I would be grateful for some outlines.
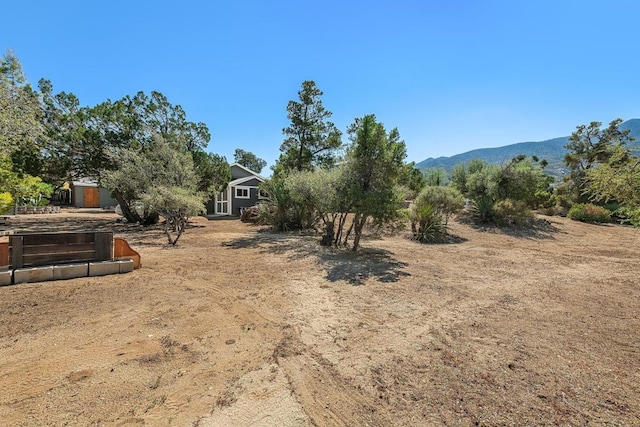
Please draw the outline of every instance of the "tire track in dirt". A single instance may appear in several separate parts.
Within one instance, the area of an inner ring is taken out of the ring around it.
[[[381,404],[374,405],[360,389],[341,376],[334,366],[320,355],[313,351],[301,341],[299,329],[290,326],[284,328],[284,337],[274,351],[274,358],[279,366],[283,369],[291,387],[314,426],[351,426],[357,419],[359,424],[371,426],[388,426],[393,424],[387,409]]]

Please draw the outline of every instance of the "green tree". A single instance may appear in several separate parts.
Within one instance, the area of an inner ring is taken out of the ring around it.
[[[42,111],[41,122],[45,132],[40,139],[38,150],[23,151],[18,159],[14,156],[14,163],[20,163],[25,172],[33,174],[37,173],[47,181],[59,186],[73,178],[86,177],[84,164],[85,132],[84,120],[86,108],[81,107],[79,99],[72,93],[61,92],[57,94],[53,94],[53,86],[49,80],[41,79],[38,84],[41,96]]]
[[[207,195],[210,199],[226,188],[232,177],[230,167],[225,157],[214,153],[206,153],[201,150],[197,150],[192,153],[194,169],[198,179],[197,190]]]
[[[5,193],[10,195],[13,202],[18,203],[27,203],[31,205],[39,205],[46,204],[53,191],[53,186],[43,182],[41,178],[24,173],[16,173],[13,169],[12,161],[9,156],[0,154],[0,193]]]
[[[640,158],[630,155],[626,147],[619,145],[613,148],[609,161],[589,170],[586,175],[586,179],[590,195],[595,201],[602,202],[614,201],[620,204],[617,214],[628,219],[636,226],[640,225]]]
[[[341,235],[347,216],[351,209],[352,203],[346,196],[344,188],[347,181],[345,168],[339,167],[330,170],[322,169],[311,171],[293,172],[283,179],[290,196],[291,202],[299,216],[308,222],[311,227],[321,220],[325,232],[320,243],[325,246],[338,246],[341,241]]]
[[[266,165],[267,163],[266,161],[256,156],[254,153],[247,151],[239,148],[235,150],[234,157],[235,162],[259,174]]]
[[[385,223],[396,217],[400,201],[399,193],[395,189],[401,174],[406,153],[405,143],[400,138],[398,130],[394,128],[387,134],[383,124],[378,122],[375,115],[367,115],[358,119],[349,127],[348,132],[351,143],[347,149],[345,168],[347,182],[345,186],[346,195],[351,202],[354,215],[353,223],[345,235],[342,243],[346,245],[353,230],[353,251],[358,249],[363,229],[369,217],[378,223]]]
[[[183,186],[170,186],[163,185],[159,186],[154,186],[141,195],[140,199],[145,208],[157,213],[165,219],[165,225],[164,230],[169,244],[175,246],[186,228],[189,217],[197,215],[202,212],[204,200],[202,193],[194,192],[194,188],[186,188]]]
[[[131,217],[133,221],[144,223],[154,223],[160,215],[165,215],[170,226],[174,214],[181,215],[185,217],[193,214],[195,204],[198,203],[201,211],[204,207],[205,194],[198,191],[198,177],[195,172],[191,155],[183,150],[178,149],[172,144],[164,140],[161,136],[157,136],[154,141],[148,145],[146,150],[139,148],[122,148],[114,150],[111,154],[111,161],[118,166],[111,170],[104,170],[101,176],[101,181],[104,186],[114,192],[118,201],[122,200],[121,208],[125,207],[130,210],[127,219]],[[133,207],[136,202],[141,202],[144,206],[144,214],[141,218]],[[176,197],[170,197],[169,193],[175,193]],[[185,203],[183,207],[178,206],[181,201]],[[180,227],[176,231],[185,229]]]
[[[542,163],[537,158],[521,155],[514,158],[500,169],[494,189],[495,193],[494,200],[512,200],[522,202],[531,209],[536,209],[547,199],[551,196],[551,185],[554,179],[544,173]]]
[[[33,147],[42,133],[42,127],[39,120],[41,110],[37,94],[26,81],[20,62],[13,52],[7,52],[0,60],[0,152],[5,154]]]
[[[550,187],[553,179],[545,174],[538,160],[521,155],[514,158],[507,164],[500,166],[477,159],[467,164],[457,165],[452,175],[452,185],[466,197],[473,201],[472,217],[478,222],[492,222],[500,225],[517,222],[531,217],[530,209],[536,208],[551,198]]]
[[[426,185],[433,186],[444,186],[447,182],[447,175],[444,169],[438,168],[429,168],[425,173],[425,179]]]
[[[617,119],[610,122],[609,127],[602,129],[602,122],[593,121],[588,125],[579,125],[569,138],[569,142],[565,147],[568,151],[564,158],[564,163],[570,168],[570,172],[563,185],[567,187],[565,191],[571,194],[574,202],[587,202],[588,182],[586,178],[589,171],[594,167],[609,161],[614,151],[615,146],[625,146],[634,139],[629,136],[630,130],[619,130],[622,119]]]
[[[341,133],[330,120],[332,113],[323,106],[321,98],[323,92],[319,90],[314,81],[304,81],[301,89],[298,93],[299,101],[290,100],[287,106],[287,116],[290,121],[290,125],[282,130],[285,138],[280,148],[281,153],[274,170],[278,174],[285,174],[293,170],[311,170],[316,167],[332,167],[336,162],[339,150],[342,146]]]
[[[484,160],[477,158],[479,159],[474,159],[467,163],[460,163],[454,166],[451,176],[451,184],[466,197],[470,198],[469,189],[467,186],[468,177],[473,174],[481,171],[489,165]]]
[[[80,111],[80,118],[83,128],[80,140],[76,145],[73,172],[79,176],[97,177],[101,180],[103,176],[108,176],[122,167],[122,159],[137,153],[142,156],[154,156],[150,152],[158,148],[157,139],[159,138],[177,152],[190,155],[192,161],[191,170],[198,174],[197,188],[204,193],[213,194],[226,186],[230,178],[230,173],[225,159],[219,156],[204,153],[203,149],[211,138],[205,123],[194,123],[187,120],[185,111],[178,105],[172,105],[163,94],[154,91],[149,95],[139,91],[134,97],[127,96],[115,102],[109,100],[90,108],[85,108]],[[159,218],[157,213],[149,212],[150,216],[141,219],[130,205],[136,201],[130,197],[138,193],[126,191],[131,185],[111,187],[125,217],[131,222],[153,223]],[[133,182],[139,179],[136,175],[130,175],[129,180]],[[130,169],[131,173],[137,169]]]
[[[415,167],[415,162],[405,163],[403,167],[398,180],[399,185],[404,187],[408,190],[404,197],[407,199],[412,199],[416,197],[419,192],[426,186],[425,175],[420,170]]]

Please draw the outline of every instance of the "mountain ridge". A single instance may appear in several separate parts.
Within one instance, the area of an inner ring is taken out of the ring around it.
[[[423,171],[432,168],[441,168],[448,172],[452,171],[455,165],[468,162],[474,159],[479,158],[491,163],[502,164],[521,154],[528,156],[536,156],[541,160],[545,160],[549,163],[545,169],[547,173],[555,177],[562,177],[568,170],[562,161],[567,151],[564,147],[568,142],[569,136],[563,136],[541,141],[520,142],[499,147],[476,149],[448,157],[444,156],[433,158],[428,158],[416,164],[415,167]],[[630,119],[620,124],[619,128],[623,130],[630,129],[630,135],[636,140],[630,145],[636,152],[640,147],[640,119]]]

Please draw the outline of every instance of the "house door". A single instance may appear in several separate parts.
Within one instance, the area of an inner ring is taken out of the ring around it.
[[[229,215],[229,202],[228,191],[224,191],[219,193],[216,197],[215,204],[215,214],[224,215]]]
[[[83,187],[83,207],[90,208],[96,208],[100,207],[99,198],[99,189],[94,187]]]

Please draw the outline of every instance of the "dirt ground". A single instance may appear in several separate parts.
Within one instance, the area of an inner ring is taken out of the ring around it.
[[[587,225],[560,218],[545,218],[535,232],[485,230],[454,221],[455,244],[419,245],[402,236],[368,236],[357,254],[319,247],[317,236],[272,233],[236,220],[195,220],[176,248],[167,248],[161,230],[117,223],[114,213],[67,212],[10,219],[4,230],[112,230],[141,254],[143,268],[127,274],[0,287],[0,425],[6,426],[502,426],[540,425],[639,426],[640,418],[640,230],[616,225]]]

